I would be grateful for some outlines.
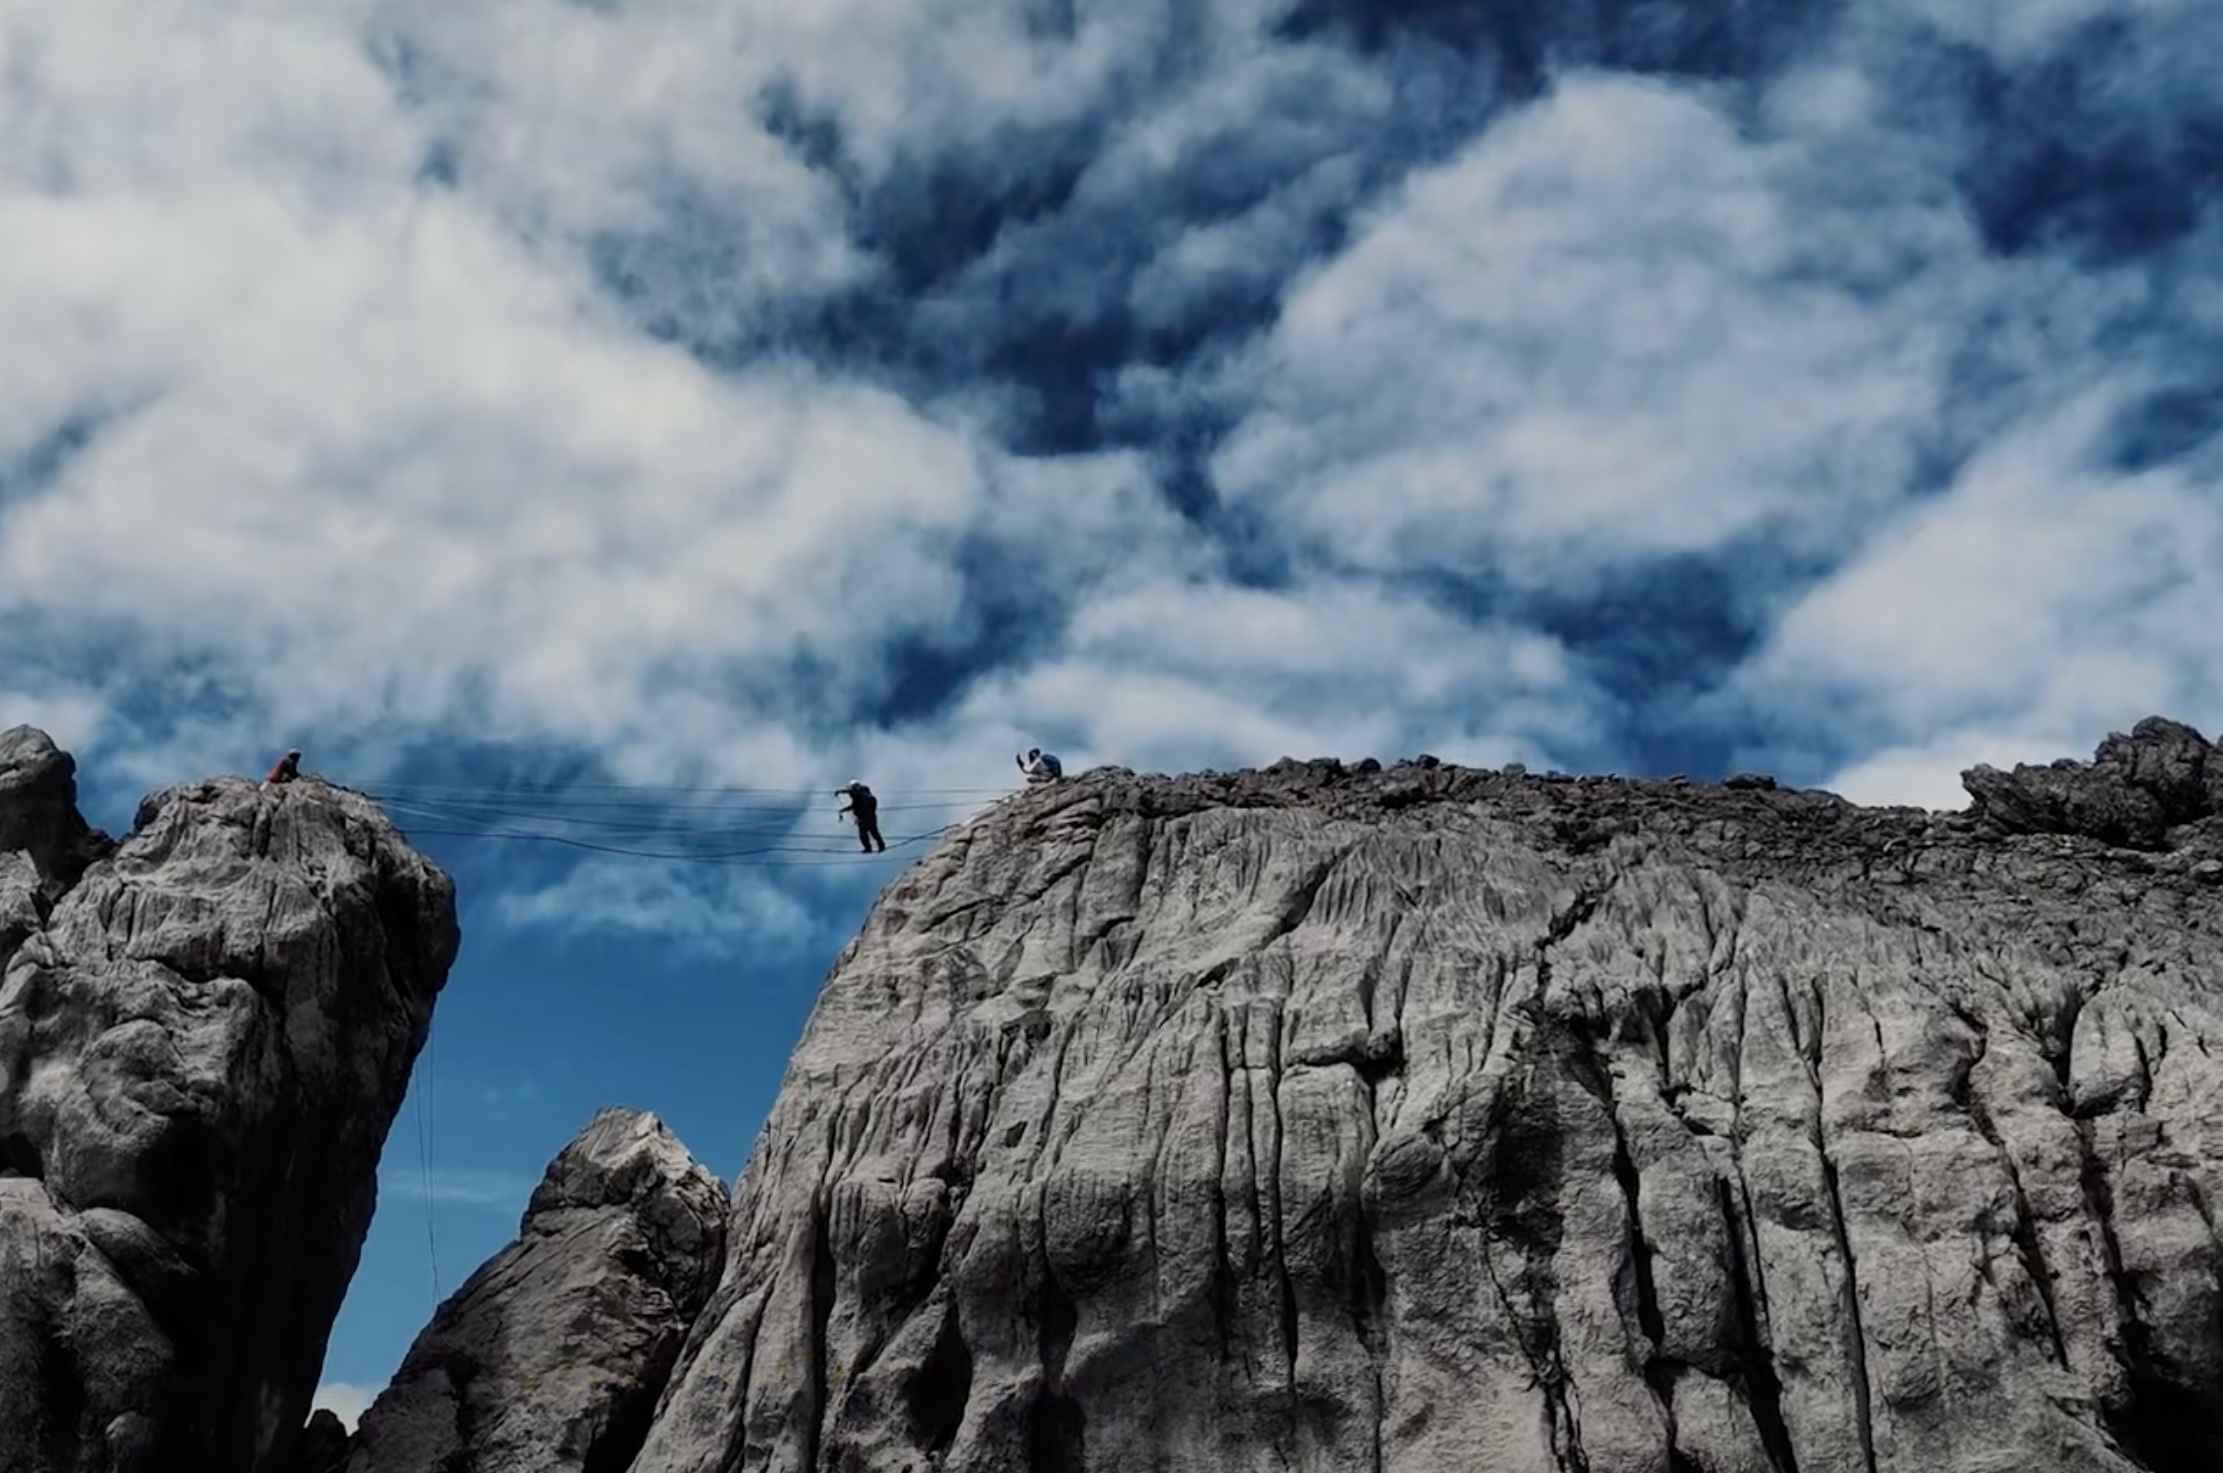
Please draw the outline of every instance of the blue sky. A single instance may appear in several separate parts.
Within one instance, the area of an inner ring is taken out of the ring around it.
[[[95,818],[120,828],[140,790],[303,746],[311,767],[364,785],[830,787],[862,773],[888,798],[1005,783],[1015,747],[1165,771],[1334,753],[1661,773],[1758,766],[1864,800],[1954,804],[1961,765],[2073,753],[2152,710],[2222,726],[2223,111],[2211,81],[2223,15],[2199,0],[1914,0],[1460,5],[1349,0],[721,0],[0,2],[0,618],[0,720],[42,723],[81,755]],[[604,1102],[653,1107],[721,1174],[737,1171],[822,971],[869,901],[877,870],[703,867],[427,836],[464,885],[467,937],[425,1072],[389,1146],[382,1211],[326,1371],[336,1385],[380,1384],[444,1288],[505,1239],[541,1165]],[[812,841],[835,834],[829,800],[798,820]]]

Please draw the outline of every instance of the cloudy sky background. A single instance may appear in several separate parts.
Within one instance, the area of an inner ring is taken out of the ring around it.
[[[2223,107],[2212,84],[2223,14],[2200,0],[1600,0],[1469,5],[1413,0],[486,0],[0,0],[0,720],[42,723],[79,754],[95,819],[120,829],[139,790],[304,746],[311,767],[366,785],[645,784],[823,789],[859,773],[929,829],[1008,776],[1016,746],[1158,770],[1367,754],[1660,774],[1757,766],[1863,800],[1955,805],[1959,767],[2077,753],[2152,710],[2223,726]],[[738,1169],[820,972],[887,870],[686,866],[427,836],[465,885],[467,950],[387,1164],[385,1206],[327,1370],[335,1384],[380,1385],[442,1291],[506,1237],[539,1166],[603,1102],[658,1108],[722,1174]],[[834,836],[829,799],[798,832]]]

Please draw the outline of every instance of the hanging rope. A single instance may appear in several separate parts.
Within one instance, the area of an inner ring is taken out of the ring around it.
[[[828,790],[608,784],[583,784],[561,789],[430,784],[382,783],[361,790],[384,807],[412,836],[544,844],[599,854],[690,864],[774,868],[847,867],[880,863],[952,831],[982,805],[983,795],[1004,796],[1010,788],[949,788],[906,790],[903,801],[879,804],[880,813],[911,813],[927,820],[947,814],[949,822],[889,839],[883,852],[862,852],[830,834],[821,839],[801,829]]]

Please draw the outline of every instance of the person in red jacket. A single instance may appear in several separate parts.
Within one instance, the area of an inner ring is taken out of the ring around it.
[[[283,784],[292,782],[299,777],[299,765],[302,755],[299,750],[289,750],[273,767],[267,775],[264,781],[271,784]]]

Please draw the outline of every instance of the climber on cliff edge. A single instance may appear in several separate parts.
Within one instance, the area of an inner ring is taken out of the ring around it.
[[[1030,748],[1024,756],[1014,758],[1029,784],[1035,784],[1056,781],[1062,777],[1062,765],[1057,757],[1038,748]]]
[[[266,776],[265,783],[275,785],[289,783],[299,779],[299,765],[302,755],[299,750],[289,750],[283,755]]]
[[[878,852],[885,852],[887,847],[877,824],[877,800],[867,785],[860,781],[853,781],[838,793],[846,798],[849,805],[838,810],[838,815],[854,815],[862,849],[866,852],[874,852],[876,843]]]

